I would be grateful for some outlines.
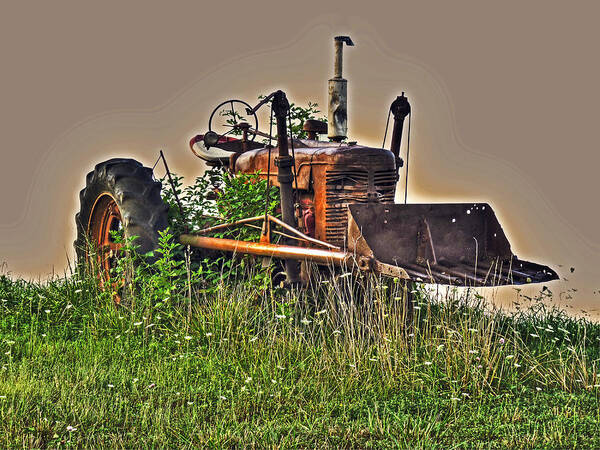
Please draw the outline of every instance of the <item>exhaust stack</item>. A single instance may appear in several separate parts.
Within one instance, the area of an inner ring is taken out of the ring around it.
[[[335,48],[334,77],[328,81],[328,136],[332,141],[340,142],[347,137],[347,80],[342,77],[343,55],[343,44],[350,46],[354,46],[353,41],[347,36],[336,36],[334,39]]]

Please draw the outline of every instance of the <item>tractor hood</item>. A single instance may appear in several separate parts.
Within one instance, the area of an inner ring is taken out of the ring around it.
[[[393,153],[386,149],[326,142],[293,139],[297,176],[298,189],[308,189],[310,184],[311,170],[316,166],[377,167],[395,169],[395,161]],[[265,147],[240,154],[234,161],[233,172],[252,173],[260,172],[262,177],[266,179],[269,159],[269,150]],[[275,161],[279,153],[277,146],[271,150],[270,178],[273,185],[278,185],[277,177],[278,171]]]

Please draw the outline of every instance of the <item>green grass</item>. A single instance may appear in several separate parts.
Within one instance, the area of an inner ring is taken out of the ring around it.
[[[411,330],[403,326],[402,290],[397,282],[372,279],[363,281],[364,289],[350,289],[360,283],[351,274],[315,283],[307,291],[291,293],[265,288],[267,280],[258,273],[231,280],[212,289],[193,289],[191,308],[184,293],[158,302],[152,285],[140,285],[122,308],[115,308],[108,293],[100,291],[93,279],[76,274],[40,284],[0,276],[0,447],[270,447],[408,447],[412,448],[599,447],[600,326],[583,319],[572,319],[541,301],[550,295],[544,290],[530,308],[512,316],[483,310],[477,295],[454,290],[442,299],[419,290],[415,294],[416,315]]]

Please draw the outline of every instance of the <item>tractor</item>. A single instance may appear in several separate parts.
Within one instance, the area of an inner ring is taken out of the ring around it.
[[[290,105],[285,93],[278,90],[263,98],[254,106],[237,99],[227,100],[216,107],[210,116],[207,132],[193,137],[190,142],[191,151],[208,164],[236,174],[258,174],[268,185],[279,187],[281,219],[266,213],[229,223],[223,223],[194,232],[183,232],[177,238],[181,244],[213,251],[279,259],[285,265],[286,283],[300,285],[306,282],[308,262],[323,266],[333,266],[396,278],[404,281],[462,286],[495,286],[545,282],[559,278],[550,267],[520,259],[515,255],[491,207],[485,203],[410,204],[395,204],[400,168],[408,177],[408,152],[406,165],[400,155],[405,119],[410,116],[411,106],[404,92],[391,103],[387,120],[394,116],[390,148],[374,148],[347,141],[347,81],[342,77],[343,47],[355,45],[348,36],[336,36],[335,40],[334,76],[328,82],[328,121],[308,120],[302,125],[307,138],[291,136]],[[86,186],[80,193],[80,211],[76,214],[77,238],[75,244],[80,261],[94,259],[107,275],[119,254],[120,243],[115,241],[113,231],[123,230],[125,237],[136,235],[140,254],[157,248],[159,232],[167,227],[167,207],[161,196],[161,183],[154,178],[153,170],[132,159],[112,159],[100,163],[87,175]],[[253,241],[215,237],[214,232],[247,225],[260,226],[260,238]],[[276,134],[259,131],[257,110],[270,107],[271,127],[276,126]],[[216,124],[221,117],[227,117],[228,132],[218,128]],[[95,250],[91,252],[85,242],[91,242]],[[265,139],[262,144],[256,141],[257,135]],[[167,175],[171,175],[163,155]]]

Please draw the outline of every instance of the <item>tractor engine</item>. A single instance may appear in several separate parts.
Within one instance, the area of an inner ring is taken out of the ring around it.
[[[385,149],[335,143],[294,139],[298,204],[295,211],[300,230],[312,237],[345,248],[347,243],[348,213],[348,205],[358,203],[370,203],[393,204],[397,183],[396,160],[394,154],[390,151]],[[267,169],[269,162],[269,149],[262,148],[243,153],[236,159],[233,172],[252,173],[259,172],[263,179],[267,179]],[[279,186],[275,161],[278,154],[276,148],[271,151],[271,172],[269,176],[272,185]]]

